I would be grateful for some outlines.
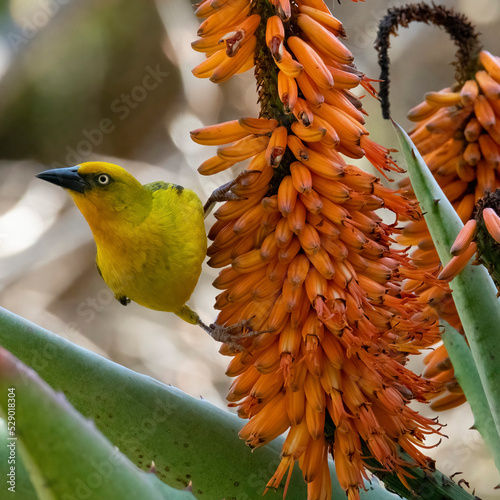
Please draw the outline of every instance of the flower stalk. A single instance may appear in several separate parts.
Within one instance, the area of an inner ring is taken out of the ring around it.
[[[225,19],[216,34],[226,44],[207,56],[216,62],[209,73],[204,62],[193,71],[196,75],[218,80],[221,67],[228,68],[227,59],[239,55],[227,42],[238,32],[239,51],[255,37],[254,62],[261,111],[259,118],[249,118],[192,131],[195,142],[218,146],[217,155],[200,166],[199,172],[205,175],[226,169],[245,159],[250,161],[245,174],[238,176],[232,191],[241,198],[225,202],[215,213],[217,221],[210,231],[209,265],[222,269],[213,286],[220,290],[216,303],[219,325],[231,325],[246,319],[260,335],[243,340],[241,352],[224,345],[220,352],[232,357],[226,375],[235,378],[228,395],[229,404],[238,408],[238,416],[250,419],[239,434],[251,448],[260,447],[288,430],[279,467],[267,486],[274,489],[284,484],[285,492],[294,463],[299,462],[310,500],[331,498],[331,486],[327,463],[329,454],[334,457],[339,480],[350,500],[356,500],[373,462],[389,476],[396,475],[411,497],[409,468],[420,467],[429,473],[434,465],[419,449],[426,435],[439,433],[439,424],[419,415],[407,405],[410,400],[424,401],[435,386],[403,367],[409,356],[436,342],[440,334],[437,318],[427,315],[415,292],[402,288],[405,281],[448,288],[436,278],[436,269],[418,270],[405,251],[392,247],[399,218],[421,219],[415,205],[398,192],[383,186],[378,178],[349,163],[351,159],[366,157],[382,175],[403,170],[390,157],[391,151],[370,140],[362,102],[350,91],[360,85],[370,94],[375,94],[370,80],[354,66],[352,54],[341,41],[345,33],[340,21],[334,18],[322,1],[258,0],[241,4],[248,16],[260,16],[259,26],[252,32],[241,29],[246,20],[231,8],[233,1],[221,3],[205,0],[212,8],[202,26],[214,16]],[[385,223],[376,211],[383,207],[393,213],[394,223]]]
[[[430,5],[422,2],[389,9],[380,22],[375,47],[378,53],[379,66],[381,70],[379,96],[381,103],[383,118],[390,119],[390,105],[389,96],[390,80],[389,76],[390,60],[388,53],[390,46],[390,35],[396,35],[398,27],[408,27],[411,22],[423,22],[441,27],[446,31],[457,46],[456,60],[454,64],[456,69],[455,78],[458,85],[463,86],[473,75],[477,68],[477,59],[481,46],[478,38],[479,36],[474,27],[465,16],[443,6],[437,5]],[[450,106],[459,102],[449,102]],[[427,106],[421,106],[428,111]]]

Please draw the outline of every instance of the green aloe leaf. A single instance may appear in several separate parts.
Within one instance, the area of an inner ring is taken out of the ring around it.
[[[482,266],[473,266],[469,264],[451,283],[452,293],[470,348],[498,435],[500,435],[500,308],[496,295],[497,290],[486,269]],[[407,163],[411,182],[442,263],[445,264],[451,259],[450,248],[463,225],[458,216],[432,175],[412,141],[405,132],[397,123],[393,122],[397,134]],[[454,366],[459,366],[459,361],[451,358]],[[482,410],[473,408],[473,412]],[[461,374],[462,379],[468,374]]]
[[[191,479],[194,497],[209,499],[247,499],[260,498],[267,482],[274,472],[279,462],[283,438],[278,438],[266,446],[252,452],[236,435],[243,425],[241,419],[202,400],[193,398],[176,389],[111,362],[0,308],[0,343],[29,365],[33,366],[42,377],[57,390],[63,391],[70,402],[85,416],[92,419],[103,434],[137,465],[144,470],[154,459],[157,475],[167,484],[182,487]],[[419,484],[418,491],[426,491],[426,498],[442,500],[448,498],[471,500],[475,498],[438,471],[431,473],[415,469]],[[361,491],[361,498],[371,500],[388,500],[400,498],[382,487],[375,477],[372,483],[366,483],[367,491]],[[306,488],[299,470],[294,470],[286,500],[303,500],[306,496]],[[330,462],[334,498],[346,498],[334,473],[334,464]],[[385,473],[383,479],[401,494],[405,493],[394,474]],[[270,490],[264,498],[282,498],[284,491],[280,488],[277,492]],[[406,490],[406,498],[414,498],[415,493]]]
[[[446,329],[442,336],[443,342],[453,362],[456,377],[461,386],[474,413],[474,427],[480,432],[488,446],[493,456],[496,467],[500,472],[500,438],[495,426],[485,393],[482,386],[478,371],[471,353],[470,349],[467,344],[465,338],[452,327],[446,323]]]
[[[0,308],[0,344],[13,353],[26,364],[34,368],[41,377],[56,390],[64,393],[68,400],[82,415],[93,420],[97,428],[135,464],[145,471],[154,460],[157,476],[172,487],[183,488],[192,480],[193,496],[210,500],[231,499],[252,499],[260,497],[279,463],[283,439],[279,438],[262,448],[251,451],[237,435],[244,422],[236,416],[217,408],[206,401],[189,396],[177,389],[135,372],[101,357]],[[306,496],[306,486],[297,465],[291,479],[286,500],[303,500]],[[399,498],[384,489],[376,479],[361,494],[361,498],[372,500],[389,500]],[[338,482],[331,462],[333,496],[340,499],[346,497]],[[282,487],[277,492],[269,490],[264,499],[283,498],[283,491]],[[454,487],[465,495],[456,498],[472,498],[453,482],[449,489]]]
[[[73,408],[62,394],[56,394],[33,370],[29,369],[5,349],[0,348],[0,410],[8,425],[5,447],[10,451],[8,491],[15,494],[20,492],[21,486],[17,486],[17,481],[22,479],[22,467],[19,471],[21,477],[17,477],[16,460],[21,457],[39,499],[46,500],[85,498],[89,500],[121,500],[125,498],[145,498],[153,500],[184,499],[194,498],[190,492],[176,490],[158,480],[155,476],[141,471],[117,450],[95,427],[91,421],[84,418]]]
[[[7,438],[7,424],[4,420],[0,418],[0,475],[5,482],[1,485],[4,490],[10,487],[10,478],[9,474],[11,465],[15,467],[16,484],[15,491],[15,500],[39,500],[23,461],[20,456],[14,457],[16,458],[10,456],[10,450],[7,446],[8,443]]]

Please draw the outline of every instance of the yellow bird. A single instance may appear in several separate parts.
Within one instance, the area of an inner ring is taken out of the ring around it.
[[[198,281],[207,248],[207,242],[204,224],[204,214],[208,213],[215,202],[235,198],[229,191],[234,182],[221,187],[209,199],[204,208],[196,193],[181,186],[160,181],[142,185],[133,176],[120,166],[103,162],[87,162],[74,167],[54,169],[39,173],[37,177],[62,187],[66,189],[85,218],[93,234],[97,249],[96,265],[99,273],[121,304],[127,305],[131,300],[150,309],[172,312],[187,322],[201,326],[216,340],[234,345],[234,340],[250,334],[241,332],[249,325],[246,321],[227,327],[214,324],[209,326],[202,322],[198,314],[186,304]]]

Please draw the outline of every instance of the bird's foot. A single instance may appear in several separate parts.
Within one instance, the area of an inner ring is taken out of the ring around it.
[[[122,297],[116,297],[116,298],[123,306],[127,306],[131,301],[132,300],[125,296],[120,296]]]
[[[215,323],[207,325],[198,318],[198,325],[202,328],[215,340],[225,344],[232,350],[238,352],[244,350],[245,346],[241,344],[244,339],[252,338],[268,331],[252,331],[250,325],[252,318],[227,326],[222,326]]]
[[[246,199],[232,192],[233,188],[254,174],[260,174],[261,172],[257,170],[244,170],[232,181],[226,183],[214,190],[204,205],[204,212],[205,218],[210,213],[214,205],[219,202],[242,200]]]

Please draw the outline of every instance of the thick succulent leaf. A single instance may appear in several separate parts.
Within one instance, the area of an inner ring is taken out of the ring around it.
[[[496,467],[500,472],[500,438],[495,426],[486,396],[482,387],[480,378],[470,350],[463,336],[457,332],[454,328],[446,323],[446,329],[442,336],[443,342],[454,364],[455,375],[474,413],[474,426],[481,434],[492,454]]]
[[[7,437],[7,423],[0,417],[0,475],[5,482],[1,485],[4,490],[12,486],[9,484],[10,476],[6,476],[10,471],[11,464],[15,469],[15,496],[16,500],[39,500],[23,461],[18,453],[16,457],[10,457],[10,448],[7,447],[8,442]]]
[[[283,439],[279,438],[268,445],[252,452],[238,437],[243,421],[234,415],[219,409],[204,400],[193,398],[178,390],[105,359],[0,308],[0,344],[36,370],[41,377],[57,391],[62,391],[74,407],[86,417],[93,420],[97,428],[135,464],[145,471],[154,460],[158,477],[174,487],[183,488],[192,480],[194,497],[218,500],[222,498],[260,498],[267,482],[273,474],[279,462]],[[286,500],[303,500],[306,496],[306,487],[297,466],[292,476]],[[400,498],[385,490],[375,479],[360,496],[372,500],[387,500]],[[346,497],[337,480],[331,463],[333,496],[340,499]],[[283,491],[281,487],[277,492],[269,490],[264,499],[283,498]]]
[[[468,266],[451,283],[453,297],[470,346],[471,351],[490,409],[498,435],[500,432],[500,305],[496,296],[497,290],[486,269],[482,266]],[[449,250],[462,226],[460,219],[432,175],[412,141],[400,126],[393,121],[407,164],[411,182],[441,260],[445,265],[451,258]],[[454,365],[459,365],[459,361],[451,358]]]
[[[7,435],[3,447],[8,448],[10,459],[22,458],[39,500],[53,500],[63,498],[84,497],[89,500],[135,498],[147,498],[153,500],[177,499],[186,500],[195,498],[190,492],[177,490],[163,483],[156,476],[141,471],[124,456],[97,430],[92,421],[85,419],[73,408],[62,394],[54,392],[34,371],[28,368],[5,349],[0,348],[0,412],[8,424]],[[14,462],[9,486],[16,491],[17,473],[17,468]]]

